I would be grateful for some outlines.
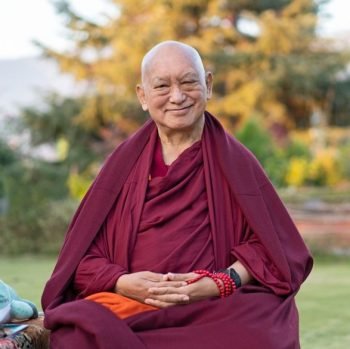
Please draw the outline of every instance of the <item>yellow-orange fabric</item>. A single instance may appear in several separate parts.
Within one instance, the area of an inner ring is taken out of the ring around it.
[[[123,319],[136,314],[146,311],[157,310],[158,308],[148,305],[126,297],[120,295],[115,293],[109,292],[101,292],[99,293],[93,294],[85,298],[85,299],[93,301],[98,303],[104,306],[109,309],[120,318]]]

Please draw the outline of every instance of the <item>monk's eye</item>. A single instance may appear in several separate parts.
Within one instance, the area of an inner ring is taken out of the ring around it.
[[[157,85],[153,88],[158,89],[164,89],[170,87],[166,84],[160,84],[158,85]]]
[[[197,81],[194,80],[186,80],[182,82],[182,83],[186,85],[193,84]]]

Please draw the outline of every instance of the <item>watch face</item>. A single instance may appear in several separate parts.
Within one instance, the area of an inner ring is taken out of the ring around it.
[[[233,280],[236,285],[237,288],[241,286],[241,280],[239,275],[233,268],[229,268],[228,270],[230,278]]]

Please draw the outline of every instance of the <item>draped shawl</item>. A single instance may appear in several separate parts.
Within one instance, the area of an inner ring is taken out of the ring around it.
[[[246,285],[226,299],[212,299],[183,306],[178,306],[137,315],[125,320],[118,319],[110,312],[99,305],[87,300],[79,300],[73,286],[74,275],[80,263],[98,235],[109,214],[119,199],[128,179],[136,167],[143,163],[144,150],[155,138],[156,128],[153,121],[149,121],[136,133],[118,147],[108,159],[80,205],[69,228],[54,271],[45,288],[42,299],[46,327],[52,330],[51,341],[52,348],[165,348],[191,348],[197,346],[203,348],[259,348],[266,349],[299,348],[297,312],[294,301],[294,295],[311,270],[312,260],[304,243],[272,185],[254,156],[240,143],[224,131],[221,124],[207,112],[202,142],[205,155],[206,181],[215,267],[227,267],[232,258],[240,260],[259,283],[255,285]],[[225,204],[229,201],[237,205],[255,238],[240,241],[232,237],[232,220]],[[131,235],[115,242],[121,246],[118,252],[119,265],[111,265],[116,278],[127,270],[130,265],[130,246],[135,237]],[[149,166],[145,168],[144,177],[147,181]]]

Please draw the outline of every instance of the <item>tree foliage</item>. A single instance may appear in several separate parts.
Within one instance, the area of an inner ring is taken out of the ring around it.
[[[221,0],[143,0],[137,1],[111,0],[118,10],[118,15],[110,18],[103,24],[97,24],[83,18],[73,11],[66,1],[55,1],[56,7],[66,20],[75,47],[67,52],[56,52],[46,47],[45,52],[59,62],[62,69],[89,83],[88,97],[78,120],[89,128],[108,128],[115,125],[126,133],[133,131],[146,119],[135,97],[135,86],[140,80],[140,62],[145,52],[158,42],[169,39],[183,41],[197,48],[204,58],[206,67],[214,72],[214,96],[209,108],[230,126],[239,123],[253,115],[259,115],[270,124],[276,122],[290,126],[308,126],[310,113],[316,106],[331,112],[337,110],[329,107],[331,91],[335,91],[336,74],[344,69],[348,57],[331,51],[327,46],[320,43],[316,36],[317,15],[323,0]]]
[[[88,98],[63,98],[55,94],[46,95],[45,108],[29,107],[22,109],[18,127],[23,131],[30,130],[31,147],[35,147],[44,144],[50,144],[57,151],[59,164],[68,168],[75,167],[77,171],[83,171],[94,161],[104,156],[106,152],[112,148],[114,144],[110,144],[107,131],[103,127],[95,128],[89,127],[83,123],[79,122],[80,117]]]
[[[6,168],[11,165],[17,161],[17,155],[14,150],[11,149],[4,141],[0,139],[0,201],[4,198],[6,193],[5,184],[4,184]],[[0,213],[1,215],[3,209],[1,202],[0,205]]]

